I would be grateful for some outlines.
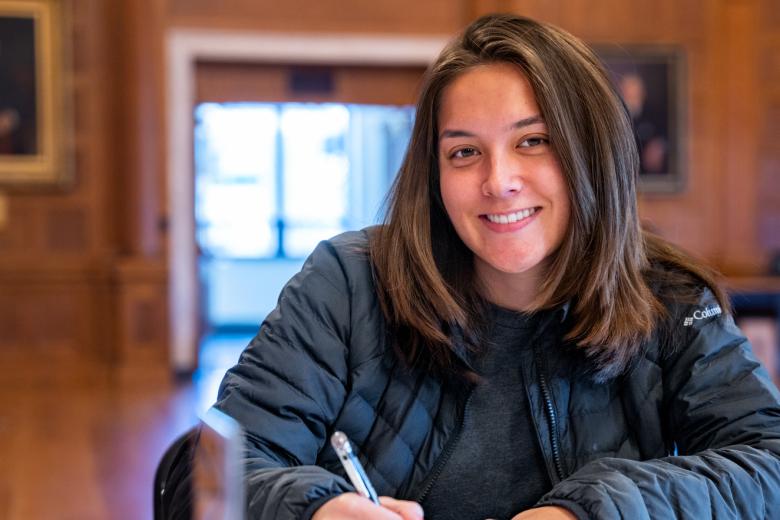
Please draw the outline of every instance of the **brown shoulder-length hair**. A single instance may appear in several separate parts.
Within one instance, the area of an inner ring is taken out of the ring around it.
[[[477,347],[485,308],[473,271],[473,255],[458,237],[447,216],[440,196],[437,115],[443,92],[453,80],[474,67],[498,62],[514,64],[525,74],[533,88],[567,185],[571,203],[571,215],[566,235],[550,266],[531,311],[554,307],[569,301],[571,326],[565,338],[583,349],[603,378],[622,373],[666,314],[654,278],[664,286],[692,286],[696,280],[712,287],[725,309],[728,304],[716,284],[713,274],[659,238],[642,231],[638,218],[636,187],[639,161],[629,115],[596,56],[583,42],[559,28],[514,15],[489,15],[476,20],[445,48],[424,75],[409,147],[390,194],[385,224],[371,238],[369,250],[375,270],[380,301],[400,353],[409,364],[425,363],[431,368],[452,373],[461,372],[453,352],[461,346]]]

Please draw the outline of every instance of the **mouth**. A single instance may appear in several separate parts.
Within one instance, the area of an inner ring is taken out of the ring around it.
[[[510,224],[518,222],[528,218],[541,209],[538,207],[532,207],[508,213],[492,214],[484,214],[479,217],[485,219],[494,224]]]

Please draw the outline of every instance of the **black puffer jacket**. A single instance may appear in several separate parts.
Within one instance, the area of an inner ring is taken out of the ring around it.
[[[700,305],[671,307],[682,346],[671,355],[661,355],[665,347],[656,340],[647,344],[644,356],[628,374],[605,383],[595,383],[578,352],[561,341],[566,323],[566,309],[545,313],[523,366],[531,412],[553,487],[538,503],[566,506],[582,518],[660,519],[665,518],[780,518],[780,396],[730,317],[718,315],[712,294],[705,290]],[[347,233],[320,244],[300,272],[286,286],[275,309],[222,383],[216,407],[240,421],[248,434],[248,498],[251,519],[307,519],[323,502],[351,488],[327,440],[331,431],[342,429],[352,440],[378,493],[423,502],[457,437],[470,390],[403,367],[391,350],[365,252],[366,232]]]

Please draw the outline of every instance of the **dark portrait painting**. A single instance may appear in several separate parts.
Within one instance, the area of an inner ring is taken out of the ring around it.
[[[0,155],[34,155],[38,153],[37,132],[36,79],[35,26],[32,17],[0,17]]]
[[[60,12],[61,4],[60,0],[0,0],[0,187],[65,186],[70,180],[72,148],[70,142],[67,88],[64,81],[67,46],[63,39],[64,20]]]
[[[682,56],[677,50],[648,47],[620,47],[620,49],[597,49],[609,72],[616,88],[620,94],[632,119],[640,160],[640,188],[644,191],[675,191],[680,189],[684,183],[681,136],[684,131],[681,100],[682,86]]]

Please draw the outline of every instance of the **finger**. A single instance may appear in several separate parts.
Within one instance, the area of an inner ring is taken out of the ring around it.
[[[387,508],[378,506],[370,500],[359,495],[353,492],[348,492],[340,495],[328,501],[314,513],[313,520],[402,520],[402,516]]]
[[[399,500],[391,497],[383,496],[379,498],[382,506],[393,511],[401,516],[405,520],[422,520],[424,517],[424,512],[421,505],[413,501]]]

